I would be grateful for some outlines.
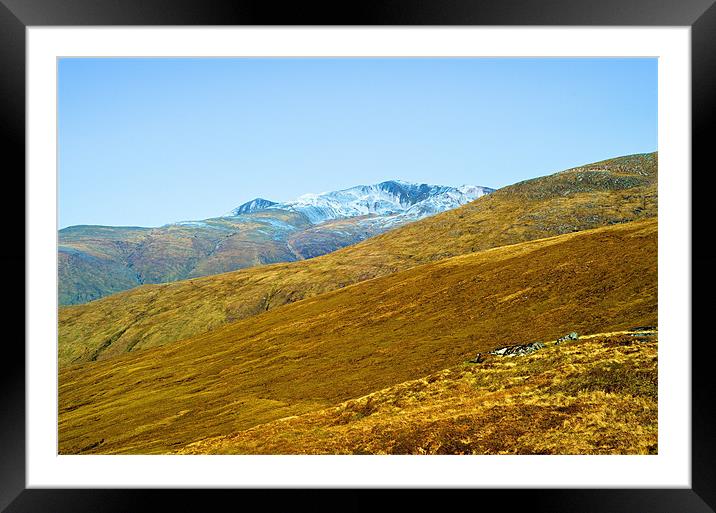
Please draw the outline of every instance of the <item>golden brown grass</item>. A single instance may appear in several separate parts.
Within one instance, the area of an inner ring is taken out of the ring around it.
[[[285,305],[174,344],[62,369],[59,376],[59,437],[61,453],[162,453],[180,449],[194,442],[238,432],[287,416],[307,413],[451,367],[479,352],[514,343],[553,339],[567,332],[595,333],[657,323],[657,222],[651,219],[502,247],[434,262]],[[515,406],[509,415],[524,415],[533,408],[536,419],[545,398]],[[583,410],[597,429],[610,413]],[[638,416],[633,403],[625,404],[622,414]],[[554,391],[554,398],[568,397],[574,390]],[[592,403],[607,392],[589,390]],[[213,301],[212,289],[206,289],[204,303]],[[294,268],[293,277],[306,269]]]
[[[196,336],[237,320],[245,319],[275,308],[364,281],[454,256],[479,252],[488,249],[606,225],[653,217],[657,211],[657,154],[624,157],[597,163],[507,187],[465,206],[397,229],[322,257],[288,264],[277,264],[169,284],[144,286],[83,305],[61,308],[59,312],[59,361],[61,366],[76,362],[107,359],[132,351],[160,346],[170,342]],[[516,298],[506,298],[507,302],[531,301],[533,292],[512,290]],[[534,284],[526,283],[524,288],[529,289]],[[529,307],[521,315],[530,315]]]
[[[655,454],[657,450],[657,341],[655,335],[646,339],[623,336],[599,335],[590,339],[549,346],[533,354],[515,358],[493,357],[480,364],[460,364],[419,379],[406,382],[319,411],[281,419],[233,434],[192,443],[177,452],[185,454],[589,454]]]

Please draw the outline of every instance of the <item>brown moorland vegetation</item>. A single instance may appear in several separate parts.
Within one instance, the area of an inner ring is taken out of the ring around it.
[[[61,453],[162,453],[176,451],[198,441],[240,432],[281,418],[319,410],[452,367],[480,352],[506,345],[537,340],[552,340],[570,330],[586,333],[614,331],[640,325],[657,325],[657,222],[654,218],[486,250],[432,262],[272,309],[194,337],[162,347],[120,355],[112,359],[67,366],[59,372],[59,440]],[[623,414],[635,414],[635,403],[628,403]],[[212,301],[211,289],[203,291],[205,303]],[[580,392],[567,388],[558,393],[568,395]],[[591,395],[609,393],[602,390],[590,390]],[[294,268],[293,276],[306,270]]]
[[[277,420],[234,434],[195,442],[178,451],[185,454],[655,454],[658,448],[657,409],[657,334],[613,333],[593,335],[559,345],[550,345],[530,355],[515,358],[493,357],[479,364],[462,363],[419,379],[405,382],[323,410]]]
[[[86,304],[59,308],[59,364],[63,366],[73,363],[106,359],[202,334],[226,324],[357,283],[454,256],[475,253],[491,248],[657,216],[657,153],[611,159],[506,187],[462,207],[397,229],[321,257],[288,264],[276,264],[168,284],[143,286]]]

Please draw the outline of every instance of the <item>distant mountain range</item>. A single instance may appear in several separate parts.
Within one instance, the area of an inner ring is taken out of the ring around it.
[[[301,196],[294,201],[281,203],[260,198],[244,203],[223,216],[204,220],[175,222],[158,228],[92,226],[72,226],[59,231],[59,305],[83,303],[146,283],[160,283],[226,272],[264,264],[295,261],[322,255],[397,227],[468,203],[495,190],[487,187],[468,185],[456,187],[412,183],[394,180],[372,185],[362,185],[343,190]]]

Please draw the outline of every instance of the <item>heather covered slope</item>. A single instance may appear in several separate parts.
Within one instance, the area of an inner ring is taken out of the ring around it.
[[[478,365],[463,362],[420,379],[408,381],[326,409],[281,419],[230,435],[199,441],[178,450],[185,454],[656,454],[658,447],[658,407],[657,332],[618,332],[583,336],[578,340],[556,345],[551,344],[535,353],[518,358],[488,357]]]
[[[87,304],[61,308],[59,314],[59,360],[61,366],[74,362],[108,358],[139,349],[154,347],[209,331],[230,322],[247,318],[274,308],[363,281],[445,258],[566,233],[653,217],[657,215],[657,153],[611,159],[506,187],[464,206],[399,228],[321,257],[288,264],[277,264],[169,284],[144,286]]]
[[[269,421],[322,409],[457,365],[476,353],[523,341],[552,340],[572,330],[582,333],[598,333],[657,323],[657,222],[651,219],[497,248],[422,265],[274,309],[165,347],[121,355],[116,358],[65,367],[59,374],[59,440],[61,453],[157,453],[174,451],[199,440],[236,433]]]

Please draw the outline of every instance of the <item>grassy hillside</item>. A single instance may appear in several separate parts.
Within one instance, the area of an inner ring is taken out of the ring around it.
[[[577,341],[547,347],[528,356],[513,358],[494,357],[479,364],[461,363],[417,380],[408,381],[329,408],[260,425],[238,433],[196,442],[177,451],[186,454],[656,454],[658,446],[657,419],[658,415],[657,336],[637,333],[615,333],[583,337]]]
[[[141,239],[149,233],[151,229],[134,227],[74,226],[60,230],[58,252],[58,301],[60,305],[82,303],[137,286],[141,283],[140,277],[124,261]]]
[[[267,311],[186,340],[158,348],[119,355],[115,358],[65,367],[59,374],[59,452],[152,453],[172,451],[203,439],[231,434],[280,418],[318,410],[457,365],[477,352],[524,341],[551,340],[567,332],[595,333],[657,323],[657,222],[651,219],[503,247],[429,263]],[[213,288],[196,291],[210,303]],[[294,267],[293,277],[305,271]]]
[[[296,255],[286,246],[290,233],[304,229],[311,225],[301,214],[273,210],[271,213],[259,212],[237,218],[218,218],[190,224],[173,224],[157,228],[135,228],[92,226],[72,226],[59,231],[59,303],[63,305],[83,303],[143,284],[163,283],[199,276],[203,276],[271,263],[296,260]]]
[[[136,274],[126,267],[111,260],[99,258],[93,255],[68,248],[58,251],[58,300],[60,305],[79,303],[90,301],[104,295],[123,291],[138,285]]]
[[[61,308],[59,314],[59,365],[112,357],[131,351],[158,346],[209,331],[230,322],[247,318],[277,307],[373,278],[453,256],[478,252],[487,249],[612,224],[653,217],[657,215],[657,155],[653,153],[612,159],[506,187],[460,208],[413,223],[321,257],[288,264],[278,264],[170,284],[144,286],[83,305]]]

